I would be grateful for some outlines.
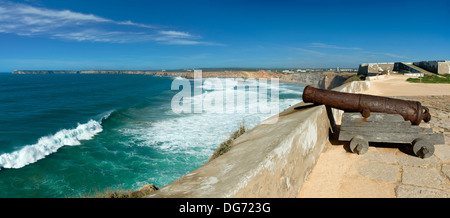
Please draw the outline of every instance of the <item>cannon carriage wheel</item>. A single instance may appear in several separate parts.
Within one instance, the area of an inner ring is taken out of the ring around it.
[[[421,138],[416,138],[412,143],[412,147],[414,154],[418,157],[422,158],[422,159],[430,157],[434,154],[435,148],[433,144],[425,139]],[[369,142],[362,136],[358,135],[353,137],[350,141],[350,149],[353,153],[357,153],[359,155],[365,154],[368,150],[369,146]]]
[[[422,138],[416,138],[412,143],[412,148],[415,155],[421,158],[427,158],[433,155],[435,150],[434,145],[428,141]]]
[[[357,135],[358,136],[354,136],[350,141],[350,149],[353,153],[357,153],[359,155],[363,154],[367,152],[369,148],[369,143],[363,136]]]

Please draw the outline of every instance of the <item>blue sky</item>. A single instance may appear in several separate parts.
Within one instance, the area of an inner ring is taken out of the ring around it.
[[[202,0],[165,1],[123,0],[0,0],[0,72],[9,72],[15,70],[79,70],[98,69],[125,70],[168,69],[214,67],[285,67],[289,68],[356,67],[361,63],[450,59],[450,1],[393,1],[343,0],[327,1],[315,0],[301,1],[289,0],[283,1],[253,0]]]

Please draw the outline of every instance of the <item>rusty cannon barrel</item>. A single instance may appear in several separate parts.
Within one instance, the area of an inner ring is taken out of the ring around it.
[[[419,125],[423,119],[423,121],[428,122],[431,118],[428,108],[421,105],[421,103],[417,101],[411,101],[371,95],[348,93],[320,89],[307,85],[303,92],[303,102],[308,103],[321,104],[325,105],[348,112],[361,112],[363,117],[368,118],[371,112],[376,112],[392,114],[399,114],[403,117],[405,121],[409,121],[414,125]]]

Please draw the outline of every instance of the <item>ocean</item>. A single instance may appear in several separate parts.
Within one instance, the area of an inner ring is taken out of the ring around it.
[[[0,198],[46,198],[79,197],[110,189],[129,189],[136,190],[146,184],[152,183],[158,187],[163,187],[203,165],[222,142],[243,123],[249,130],[268,117],[267,114],[250,112],[238,113],[213,113],[206,108],[200,113],[174,113],[171,106],[171,101],[180,90],[171,90],[172,83],[179,78],[143,75],[79,74],[52,74],[30,75],[0,74]],[[279,112],[301,101],[301,96],[304,85],[280,83],[278,87],[268,87],[279,90]],[[213,93],[219,94],[225,90],[205,89],[199,94],[203,96]],[[235,83],[248,82],[242,79],[216,79],[223,82],[230,81]],[[252,102],[247,95],[244,107],[251,107]],[[235,87],[236,95],[244,95]],[[256,83],[259,90],[264,84]],[[196,84],[191,79],[192,90]],[[247,88],[246,93],[253,91]]]

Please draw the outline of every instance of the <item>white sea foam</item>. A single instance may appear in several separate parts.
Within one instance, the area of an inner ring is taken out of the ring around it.
[[[55,152],[60,148],[64,146],[75,146],[80,145],[82,140],[89,140],[102,131],[101,120],[108,118],[113,111],[110,111],[100,115],[102,119],[99,121],[91,120],[84,124],[80,124],[74,129],[64,129],[59,131],[53,135],[41,137],[36,144],[27,145],[18,150],[11,153],[7,153],[0,155],[0,168],[21,168],[46,157],[46,156]]]
[[[195,113],[185,114],[150,123],[146,126],[138,126],[122,129],[122,133],[133,138],[135,143],[130,143],[130,145],[151,147],[156,149],[163,153],[182,153],[200,157],[209,157],[221,142],[225,141],[233,131],[237,130],[243,121],[249,130],[272,115],[268,113],[260,113],[260,111],[271,111],[266,108],[260,108],[255,114],[249,108],[270,107],[270,104],[262,104],[258,101],[249,101],[249,96],[254,93],[250,90],[234,90],[234,98],[228,98],[226,92],[230,90],[224,86],[223,89],[215,90],[210,89],[202,94],[190,97],[188,100],[193,104],[198,103],[209,96],[216,94],[219,96],[224,96],[224,102],[225,108],[224,113],[217,113],[217,109],[214,105],[208,104],[203,104],[202,113]],[[287,99],[279,99],[279,107],[281,111],[301,101],[301,98],[291,98]],[[280,93],[289,92],[301,94],[301,90],[297,90],[299,86],[280,84]],[[238,105],[239,101],[237,101],[237,96],[246,96],[245,105]],[[210,88],[210,84],[207,83],[202,85],[203,88]],[[242,107],[246,110],[237,111],[237,107]],[[228,104],[235,104],[235,108],[226,106]],[[239,83],[237,80],[228,80],[231,82]],[[235,109],[232,111],[228,111],[230,108]],[[168,115],[174,115],[169,112]],[[270,89],[266,92],[270,93]]]
[[[172,77],[177,80],[181,80],[184,79],[184,78],[180,76],[175,76],[177,77]]]

